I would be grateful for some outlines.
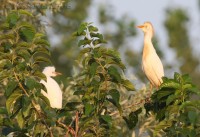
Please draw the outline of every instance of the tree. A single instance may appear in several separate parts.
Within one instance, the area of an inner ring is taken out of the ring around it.
[[[192,77],[195,83],[199,85],[198,79],[199,79],[200,74],[197,69],[198,67],[199,62],[197,58],[193,55],[192,48],[189,38],[188,33],[187,26],[186,26],[189,19],[188,15],[186,14],[184,10],[180,9],[176,9],[172,10],[168,10],[167,13],[167,17],[165,22],[165,26],[168,32],[169,38],[169,46],[175,50],[176,52],[176,56],[177,56],[180,67],[180,71],[183,73],[189,73]]]
[[[41,72],[40,65],[50,64],[49,55],[50,57],[49,44],[45,39],[43,34],[37,32],[33,25],[27,21],[32,17],[32,14],[24,10],[17,10],[9,13],[6,19],[1,25],[1,46],[0,50],[1,56],[1,69],[0,80],[2,81],[3,93],[6,99],[5,105],[1,109],[1,118],[2,134],[5,135],[12,132],[17,136],[55,136],[57,133],[60,136],[71,134],[73,136],[101,136],[110,135],[113,128],[114,128],[111,113],[114,109],[107,106],[113,105],[118,109],[120,116],[122,113],[122,109],[120,103],[120,90],[124,89],[129,90],[135,90],[133,85],[129,80],[122,76],[122,72],[125,68],[117,52],[111,49],[101,47],[105,41],[102,34],[98,33],[98,29],[89,23],[83,23],[74,35],[81,36],[85,36],[79,42],[78,46],[87,46],[80,53],[79,58],[81,69],[80,74],[72,78],[74,95],[79,97],[78,102],[67,102],[64,108],[60,110],[52,109],[47,98],[41,94],[41,89],[45,90],[39,81],[46,78]],[[76,118],[72,118],[74,114]]]
[[[86,7],[90,5],[90,1],[85,1],[82,6],[74,1],[71,11],[67,11],[64,6],[70,6],[69,0],[65,3],[61,3],[61,12],[53,14],[58,21],[64,13],[64,23],[66,18],[70,20],[66,26],[64,25],[63,29],[56,25],[56,30],[63,33],[70,29],[62,40],[70,47],[60,47],[63,51],[69,49],[66,53],[76,51],[71,62],[67,64],[69,69],[75,68],[75,73],[69,72],[65,73],[65,77],[68,76],[67,81],[61,80],[65,84],[64,101],[64,107],[59,110],[50,107],[48,99],[41,94],[41,89],[45,90],[45,88],[40,82],[41,79],[45,80],[45,76],[41,72],[43,67],[52,64],[49,58],[59,57],[50,54],[50,46],[47,36],[41,32],[39,20],[32,15],[44,13],[40,9],[27,11],[23,5],[16,5],[19,1],[12,3],[3,1],[3,5],[11,7],[6,12],[2,12],[0,27],[0,59],[0,81],[1,93],[5,100],[0,108],[0,126],[2,135],[6,135],[13,132],[17,136],[116,136],[130,136],[132,131],[137,130],[136,135],[140,136],[144,133],[153,136],[199,136],[199,109],[200,100],[191,99],[192,94],[199,97],[200,93],[199,89],[193,84],[189,76],[175,73],[173,78],[164,77],[162,86],[157,91],[153,91],[153,95],[148,99],[145,95],[150,90],[142,89],[135,92],[135,87],[125,74],[127,69],[131,65],[132,61],[123,62],[124,53],[129,53],[130,56],[136,54],[133,66],[139,67],[138,62],[135,62],[139,53],[129,52],[121,46],[127,45],[127,40],[131,37],[135,36],[134,22],[125,16],[121,19],[117,19],[111,15],[107,15],[104,9],[100,9],[100,21],[105,27],[112,22],[117,27],[117,32],[106,31],[102,35],[92,23],[81,23],[83,19],[87,16]],[[57,4],[56,1],[38,1],[40,5],[46,4],[44,10],[49,7],[53,7]],[[32,1],[25,0],[23,4],[27,5],[32,4],[37,7],[36,1]],[[84,16],[79,16],[79,8],[84,14]],[[110,42],[113,48],[107,47]],[[17,10],[10,10],[14,7]],[[186,32],[183,26],[182,31]],[[52,22],[56,24],[61,22]],[[73,25],[69,22],[72,21]]]

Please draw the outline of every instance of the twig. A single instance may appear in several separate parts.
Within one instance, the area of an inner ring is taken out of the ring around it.
[[[31,97],[29,95],[19,80],[14,70],[14,75],[19,85],[19,86],[23,91],[27,97]],[[35,103],[34,100],[31,100],[31,102],[37,113],[38,113],[39,117],[42,117],[40,113],[41,113],[41,109],[40,106]],[[48,126],[45,120],[42,119],[42,120],[47,128],[50,134],[50,137],[53,137],[53,134],[51,130]]]
[[[75,118],[74,117],[74,121],[73,119],[69,126],[66,125],[59,121],[56,121],[57,123],[58,124],[66,129],[67,131],[65,135],[65,137],[68,137],[69,132],[71,132],[69,133],[75,137],[78,137],[78,133],[79,127],[78,125],[79,121],[79,113],[77,110]],[[75,131],[71,126],[75,121],[76,126],[75,127]]]
[[[79,137],[78,136],[79,125],[78,127],[79,119],[79,115],[77,110],[76,115],[76,120],[75,118],[76,122],[76,126],[75,133],[75,137]]]
[[[144,99],[139,102],[137,102],[134,104],[132,104],[124,108],[124,109],[131,108],[131,107],[139,105],[145,103],[150,103],[150,97],[148,97]],[[119,113],[120,112],[116,111],[110,114],[110,116],[111,116],[115,115]]]

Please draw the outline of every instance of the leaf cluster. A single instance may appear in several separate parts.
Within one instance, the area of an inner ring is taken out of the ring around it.
[[[44,132],[46,128],[43,119],[43,114],[39,101],[43,102],[47,107],[49,104],[48,99],[41,94],[41,90],[43,87],[40,82],[41,79],[46,79],[40,68],[41,65],[49,64],[50,62],[49,58],[50,54],[49,49],[49,44],[46,39],[42,33],[38,33],[35,28],[27,19],[33,17],[32,14],[24,10],[19,10],[17,11],[11,11],[6,18],[2,24],[0,24],[0,83],[3,88],[1,91],[4,95],[6,99],[6,107],[2,107],[0,113],[1,113],[0,122],[1,126],[4,126],[5,128],[2,134],[6,134],[4,131],[15,132],[16,135],[23,136],[30,130],[32,131],[32,135],[40,134]]]
[[[200,135],[199,128],[200,120],[199,122],[200,106],[200,101],[194,98],[199,98],[200,92],[196,87],[197,86],[193,85],[189,75],[181,75],[175,72],[173,80],[165,77],[163,78],[163,82],[159,90],[155,92],[152,96],[152,103],[148,104],[145,105],[146,110],[149,111],[153,111],[156,115],[156,117],[159,122],[155,127],[155,129],[153,135],[156,136],[161,130],[164,131],[166,136],[184,136],[193,137],[198,136]]]
[[[73,87],[75,91],[73,95],[77,95],[81,97],[82,106],[82,110],[79,110],[81,114],[80,123],[80,136],[106,136],[110,135],[110,132],[113,127],[113,118],[111,114],[114,106],[118,111],[122,115],[122,109],[120,103],[120,94],[121,88],[125,88],[128,91],[134,91],[135,89],[131,82],[127,79],[123,77],[123,72],[125,67],[121,60],[118,52],[112,49],[106,48],[102,45],[106,43],[104,39],[102,34],[98,33],[98,29],[90,23],[81,23],[79,30],[73,34],[76,36],[80,36],[81,38],[79,41],[78,46],[82,46],[84,48],[80,52],[78,59],[78,63],[80,67],[80,73],[74,77],[73,83],[74,83]]]

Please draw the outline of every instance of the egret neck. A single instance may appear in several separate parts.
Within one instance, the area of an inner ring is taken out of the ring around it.
[[[144,34],[144,43],[143,52],[143,56],[144,58],[148,55],[153,52],[155,52],[155,50],[153,46],[152,41],[153,34],[149,32],[145,33]]]

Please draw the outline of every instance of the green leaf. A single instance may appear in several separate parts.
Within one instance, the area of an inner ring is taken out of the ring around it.
[[[110,66],[108,69],[108,73],[113,80],[119,82],[123,81],[122,80],[120,75],[118,71],[114,66]]]
[[[81,102],[77,102],[73,101],[74,102],[68,102],[65,106],[65,108],[68,108],[70,110],[76,110],[78,107],[79,106],[81,105]]]
[[[8,52],[12,49],[13,45],[11,43],[7,42],[4,44],[3,43],[4,51],[4,52]]]
[[[83,90],[76,90],[73,95],[84,95],[85,91]]]
[[[16,70],[19,71],[25,71],[27,66],[27,63],[24,61],[20,63],[21,64],[16,65]]]
[[[33,75],[35,76],[33,77],[40,79],[41,80],[42,79],[46,81],[46,77],[41,71],[37,70],[36,70]]]
[[[174,74],[174,80],[180,83],[182,83],[182,78],[180,74],[176,72]]]
[[[44,39],[35,39],[33,43],[38,46],[45,46],[50,47],[50,45],[48,41]]]
[[[186,74],[182,75],[182,76],[184,83],[192,83],[192,80],[190,76],[188,75],[190,74]]]
[[[6,40],[10,40],[14,41],[15,35],[11,33],[9,34],[0,35],[0,39],[1,41],[5,40],[8,41]]]
[[[121,84],[129,91],[135,91],[135,88],[133,84],[128,80],[122,80]]]
[[[119,52],[112,49],[108,49],[104,51],[104,54],[111,57],[115,59],[115,61],[121,61],[120,55]]]
[[[38,56],[50,57],[51,55],[49,49],[42,47],[38,47],[34,48],[34,50],[32,51],[32,55],[35,56],[39,55]]]
[[[173,94],[169,96],[168,97],[166,101],[166,105],[168,105],[172,102],[174,102],[177,97],[177,96]]]
[[[8,66],[12,66],[12,64],[10,60],[8,59],[1,59],[0,62],[0,68],[3,69],[4,69]]]
[[[36,88],[36,86],[40,85],[34,78],[28,77],[26,78],[25,79],[25,83],[24,83],[28,88],[30,90],[34,90],[32,89]]]
[[[77,32],[78,36],[82,35],[85,30],[87,29],[87,23],[82,23],[79,28]]]
[[[113,89],[109,91],[109,96],[110,94],[112,98],[116,104],[119,104],[120,94],[118,90],[114,89]]]
[[[6,87],[5,92],[6,97],[10,96],[11,94],[12,93],[13,93],[15,88],[18,86],[18,82],[14,81],[16,80],[10,79],[9,80]]]
[[[6,107],[9,113],[11,113],[13,109],[14,105],[17,100],[23,96],[24,95],[20,92],[22,91],[16,90],[18,91],[14,91],[9,97],[6,101]]]
[[[19,11],[18,9],[19,14],[22,14],[27,15],[33,17],[33,16],[29,11],[20,9]]]
[[[0,30],[8,30],[9,28],[9,23],[1,23],[0,26]]]
[[[31,56],[29,52],[25,49],[22,49],[17,51],[17,55],[21,57],[27,62],[28,62]]]
[[[100,39],[101,40],[103,40],[103,35],[99,33],[90,33],[91,37],[96,37]]]
[[[83,59],[84,55],[85,54],[90,52],[91,50],[91,48],[89,47],[87,48],[85,48],[81,50],[78,56],[78,60],[79,60]]]
[[[141,107],[140,109],[136,110],[135,112],[131,112],[128,117],[126,117],[124,116],[123,118],[127,124],[129,128],[129,129],[133,129],[136,125],[138,121],[138,116],[142,111]]]
[[[87,103],[84,105],[84,113],[86,116],[90,115],[90,114],[93,110],[93,106],[91,104]]]
[[[28,25],[21,27],[19,33],[20,33],[20,37],[25,41],[30,42],[32,41],[35,35],[36,34],[35,29],[34,27],[28,24]]]
[[[51,106],[50,105],[49,99],[40,92],[38,96],[43,102],[44,100],[44,102],[47,106]],[[45,92],[45,91],[44,90],[44,92]]]
[[[29,48],[30,46],[30,44],[26,42],[22,41],[23,42],[18,42],[16,46],[19,47],[24,47]]]
[[[106,64],[111,64],[119,66],[120,68],[124,70],[125,69],[126,69],[125,65],[121,62],[122,61],[116,60],[112,58],[107,58],[106,60]]]
[[[112,117],[109,115],[101,115],[101,118],[107,123],[108,123],[110,129],[112,126]]]
[[[91,40],[85,39],[83,40],[79,40],[78,46],[80,47],[81,46],[86,46],[86,45],[91,43]]]
[[[5,107],[0,107],[0,113],[1,115],[6,114],[7,114],[7,111]]]
[[[22,112],[21,111],[17,114],[16,119],[20,128],[23,129],[25,124],[25,121],[22,115]]]
[[[24,118],[26,118],[30,116],[31,114],[30,115],[32,107],[31,103],[29,99],[27,99],[28,101],[23,104],[28,104],[23,106],[25,107],[22,108],[22,113]]]
[[[108,95],[109,95],[113,98],[108,98],[107,100],[111,102],[114,106],[116,106],[121,116],[122,112],[122,110],[121,106],[119,102],[120,98],[120,94],[118,90],[114,89],[113,89],[109,91]]]
[[[88,27],[90,33],[91,32],[97,32],[98,30],[98,28],[91,25],[91,26]]]
[[[9,23],[10,27],[13,27],[15,24],[16,26],[16,24],[19,19],[19,14],[18,16],[17,12],[13,11],[14,12],[10,12],[7,17],[7,22]]]
[[[36,64],[42,62],[51,63],[50,59],[45,57],[40,56],[36,56],[35,58],[34,56],[34,64]]]
[[[167,81],[162,83],[160,87],[161,88],[170,88],[179,89],[180,88],[180,84],[176,82],[173,80],[169,80]]]
[[[198,114],[194,111],[189,111],[188,113],[188,117],[191,123],[194,124],[197,122]]]
[[[96,71],[98,67],[98,64],[95,62],[93,62],[89,68],[89,72],[92,77],[96,74]]]
[[[152,98],[157,101],[164,97],[168,96],[174,93],[174,91],[170,90],[164,91],[160,90],[158,91],[153,93]]]

